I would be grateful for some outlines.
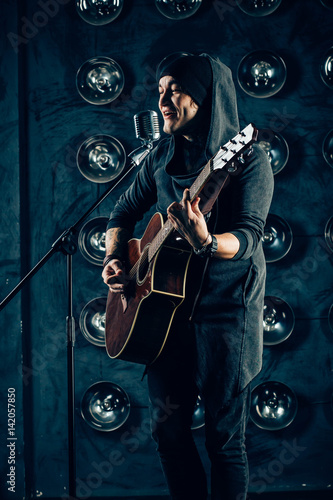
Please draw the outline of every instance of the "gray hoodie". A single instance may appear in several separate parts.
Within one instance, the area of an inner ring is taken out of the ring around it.
[[[267,156],[258,146],[254,145],[252,154],[246,161],[239,174],[230,178],[230,182],[221,192],[208,220],[209,230],[214,233],[232,232],[240,240],[240,248],[234,259],[228,260],[213,258],[209,261],[192,319],[189,324],[195,338],[196,350],[196,367],[194,376],[200,392],[205,397],[213,413],[228,403],[232,397],[242,391],[261,369],[262,354],[263,304],[266,265],[261,240],[273,193],[273,175]],[[177,174],[180,158],[179,152],[183,138],[169,136],[161,140],[147,159],[130,188],[122,195],[111,214],[108,227],[122,227],[133,230],[135,224],[152,205],[156,204],[156,210],[165,215],[170,203],[181,200],[184,188],[191,186],[201,169],[194,173],[182,175]],[[201,152],[202,166],[216,153],[219,148],[237,134],[239,127],[235,90],[230,69],[217,59],[205,54],[201,54],[210,60],[213,76],[211,121],[205,149]],[[188,290],[200,290],[199,280],[194,278],[203,259],[193,255],[191,263],[196,272],[189,275]]]

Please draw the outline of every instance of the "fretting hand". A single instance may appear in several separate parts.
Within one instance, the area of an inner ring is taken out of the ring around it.
[[[200,197],[196,197],[191,203],[189,189],[184,189],[183,198],[181,202],[173,202],[167,209],[168,218],[175,229],[195,248],[201,248],[207,241],[209,234],[206,222],[202,213],[199,208]]]

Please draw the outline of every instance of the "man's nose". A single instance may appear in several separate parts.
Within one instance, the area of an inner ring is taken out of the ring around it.
[[[168,92],[165,92],[160,95],[160,101],[159,99],[160,106],[168,104],[170,101],[169,95]]]

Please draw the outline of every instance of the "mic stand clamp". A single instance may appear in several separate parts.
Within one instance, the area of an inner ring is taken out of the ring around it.
[[[138,166],[150,153],[153,148],[153,145],[151,141],[144,141],[142,145],[129,154],[128,156],[132,163],[133,163]]]
[[[56,241],[52,244],[51,248],[54,248],[55,251],[60,251],[66,255],[73,255],[77,250],[77,236],[76,231],[74,227],[70,227],[62,233]]]

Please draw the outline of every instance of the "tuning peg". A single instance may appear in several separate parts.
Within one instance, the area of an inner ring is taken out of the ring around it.
[[[286,385],[282,383],[274,381],[269,381],[256,386],[251,393],[251,399],[250,418],[259,428],[273,431],[283,429],[292,423],[297,413],[298,403],[296,395],[292,389]]]
[[[237,161],[241,164],[243,164],[241,165],[245,164],[245,161],[244,156],[242,153],[241,155],[237,157]]]
[[[84,394],[81,401],[81,415],[88,425],[94,429],[105,432],[114,431],[123,425],[126,421],[130,413],[130,402],[127,394],[121,387],[113,383],[106,381],[101,381],[90,386]]]
[[[233,173],[237,171],[238,167],[237,163],[236,162],[232,162],[227,168],[227,170],[229,173]]]
[[[252,144],[243,154],[243,156],[247,157],[246,158],[251,156],[253,153],[253,149]]]

